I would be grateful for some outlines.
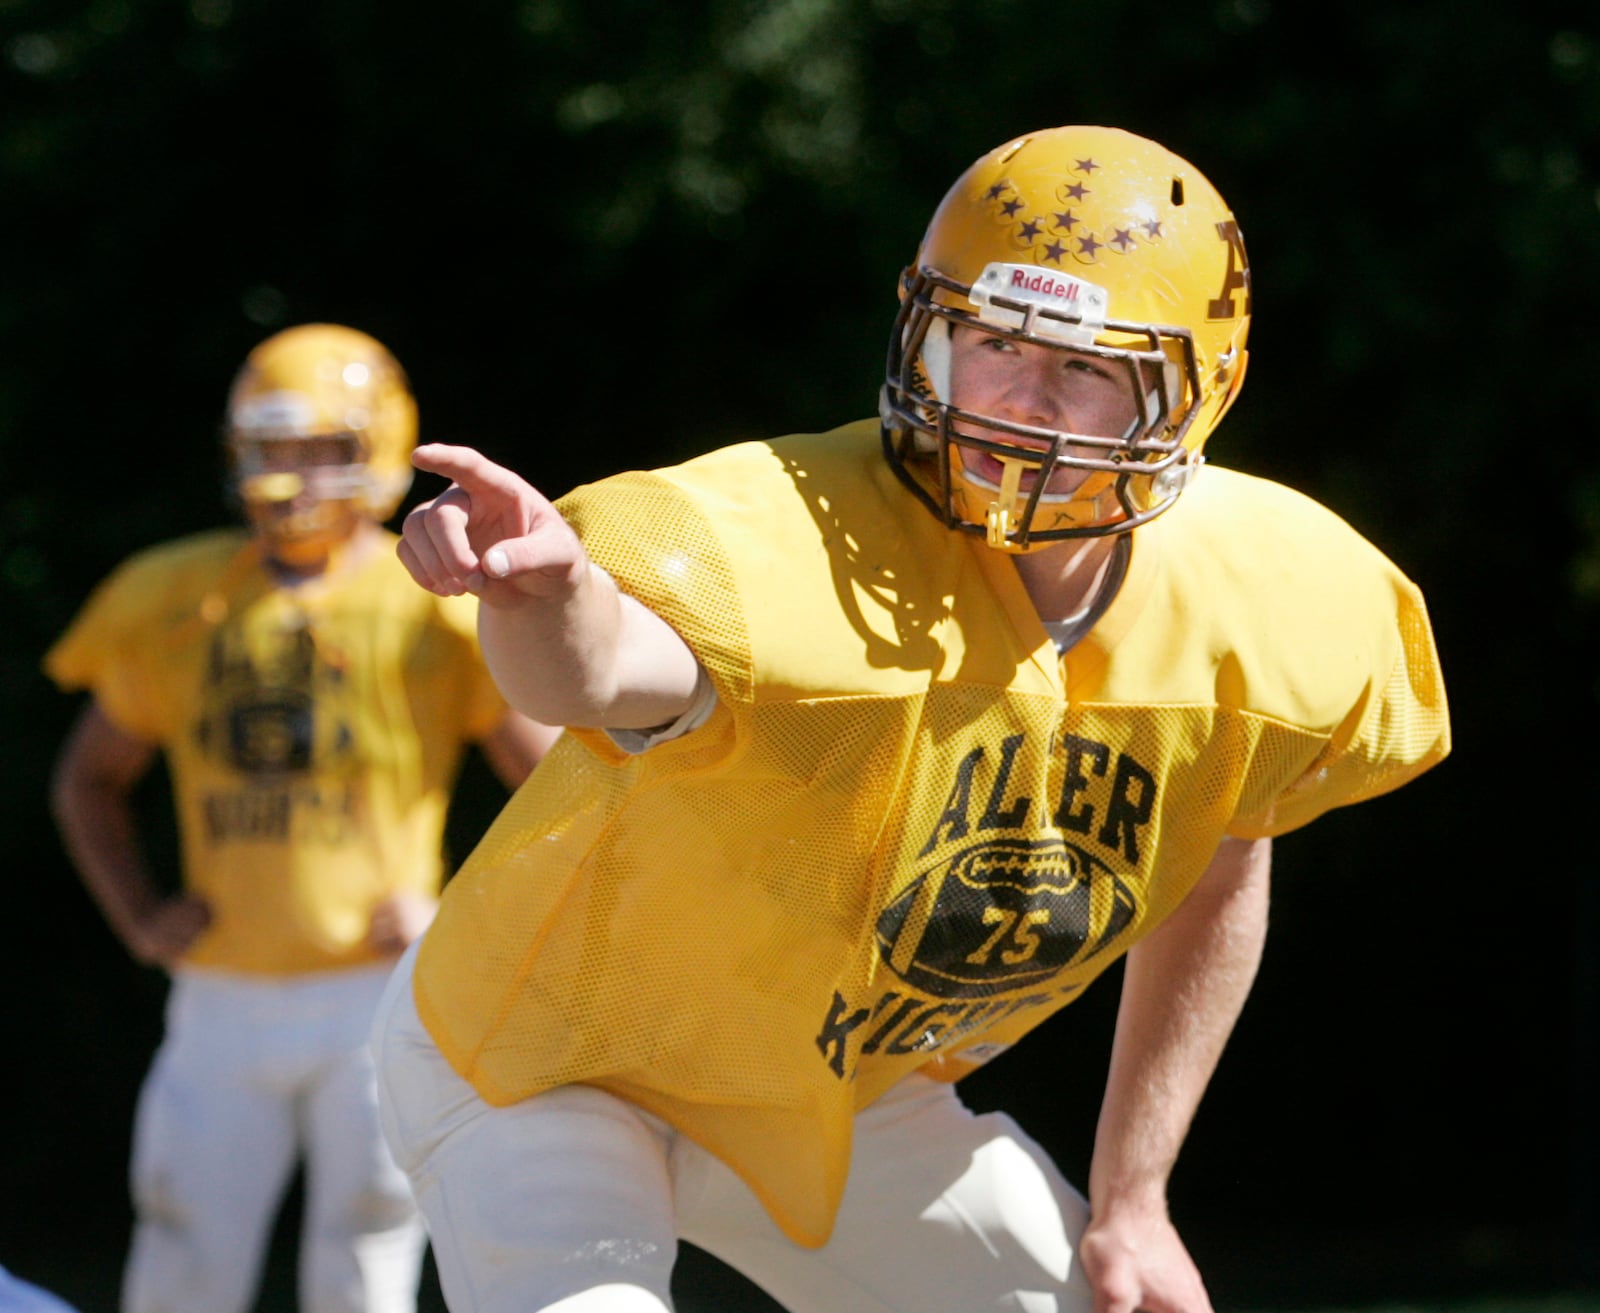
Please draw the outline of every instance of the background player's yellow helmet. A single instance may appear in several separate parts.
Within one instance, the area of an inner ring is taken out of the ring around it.
[[[1152,141],[1116,128],[1073,125],[1020,136],[981,158],[960,177],[937,208],[913,264],[904,270],[881,404],[885,451],[900,478],[950,527],[984,534],[991,546],[1014,552],[1039,548],[1057,540],[1121,533],[1169,508],[1201,464],[1201,447],[1236,395],[1244,374],[1250,306],[1249,272],[1239,227],[1221,196],[1194,166]],[[1098,438],[1028,427],[952,407],[949,388],[949,333],[960,323],[1020,341],[1093,354],[1130,371],[1141,414],[1121,438]],[[1040,471],[1028,492],[998,488],[974,477],[960,459],[964,445]],[[1046,495],[1049,472],[1061,466],[1088,473],[1069,495]],[[1023,433],[1036,441],[1031,450],[1012,440]]]
[[[409,459],[418,435],[417,409],[403,370],[387,349],[372,337],[351,328],[330,324],[306,324],[283,330],[255,347],[234,379],[228,402],[226,440],[234,478],[245,502],[289,500],[301,490],[295,476],[284,477],[271,455],[286,443],[316,439],[321,453],[317,484],[324,497],[350,501],[380,523],[395,513],[414,476]]]

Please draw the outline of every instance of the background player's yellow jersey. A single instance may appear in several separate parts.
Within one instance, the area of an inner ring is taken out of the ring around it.
[[[684,636],[714,680],[720,705],[701,728],[630,759],[598,733],[570,733],[509,805],[453,883],[418,960],[419,1013],[451,1062],[491,1103],[506,1104],[558,1083],[593,1082],[652,1110],[731,1163],[799,1243],[825,1239],[848,1166],[852,1112],[913,1069],[954,1080],[1059,1010],[1180,902],[1225,836],[1272,836],[1405,782],[1448,752],[1447,711],[1428,620],[1416,588],[1330,511],[1280,486],[1209,466],[1172,511],[1136,532],[1122,589],[1090,634],[1060,658],[1008,557],[938,525],[893,477],[870,422],[827,434],[737,446],[661,472],[627,474],[576,491],[560,503],[596,561]]]
[[[477,654],[475,599],[438,599],[416,587],[393,554],[393,535],[366,561],[291,590],[276,586],[263,567],[258,546],[241,530],[190,537],[137,554],[104,581],[45,659],[46,670],[64,689],[88,688],[117,727],[165,750],[178,813],[186,885],[210,903],[213,922],[184,960],[191,965],[264,973],[302,972],[370,962],[374,956],[363,944],[372,906],[393,892],[436,893],[441,880],[443,819],[465,744],[493,730],[506,708]]]

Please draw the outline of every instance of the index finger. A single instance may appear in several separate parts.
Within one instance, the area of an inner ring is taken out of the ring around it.
[[[490,460],[473,448],[439,443],[431,443],[418,446],[412,454],[412,463],[416,468],[445,477],[459,486],[470,495],[485,493],[514,497],[529,484],[520,476]]]

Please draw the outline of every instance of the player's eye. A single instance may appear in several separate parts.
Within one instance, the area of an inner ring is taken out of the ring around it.
[[[306,440],[303,458],[307,465],[326,466],[341,466],[357,463],[360,457],[360,446],[358,440],[351,434],[340,434]]]
[[[1015,351],[1015,345],[1007,339],[986,334],[979,342],[979,349],[1000,353],[1009,353]]]
[[[1063,367],[1069,372],[1081,373],[1097,378],[1109,380],[1112,376],[1106,369],[1097,362],[1085,357],[1078,356],[1068,358]]]

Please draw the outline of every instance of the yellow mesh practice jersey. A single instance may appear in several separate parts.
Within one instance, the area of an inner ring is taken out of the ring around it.
[[[157,547],[133,557],[104,581],[45,659],[45,671],[65,689],[88,688],[116,726],[165,750],[177,808],[186,885],[210,903],[213,921],[184,960],[188,964],[278,975],[374,961],[363,942],[373,904],[395,891],[437,892],[442,877],[442,823],[465,743],[492,731],[506,709],[478,654],[474,598],[438,599],[416,587],[392,550],[394,539],[355,568],[289,591],[275,586],[263,567],[259,549],[243,531],[218,531]]]
[[[682,634],[712,676],[720,706],[701,728],[630,758],[595,731],[571,732],[515,796],[452,883],[417,963],[416,1003],[444,1054],[489,1102],[502,1106],[559,1083],[590,1082],[651,1110],[731,1164],[797,1243],[825,1241],[847,1172],[853,1112],[913,1069],[955,1080],[1063,1007],[1182,900],[1225,836],[1268,837],[1404,783],[1448,752],[1447,708],[1424,604],[1413,584],[1338,517],[1286,488],[1209,466],[1172,511],[1135,532],[1125,585],[1093,632],[1059,658],[1009,558],[938,524],[900,485],[882,457],[875,423],[733,447],[667,470],[625,474],[577,490],[559,503],[597,562]]]

